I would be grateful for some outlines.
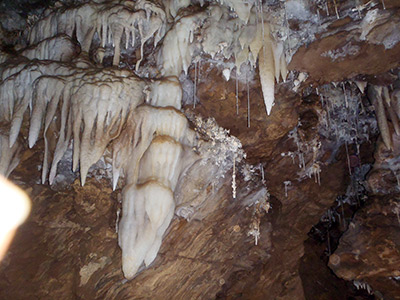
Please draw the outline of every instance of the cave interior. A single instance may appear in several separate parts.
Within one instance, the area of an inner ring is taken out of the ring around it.
[[[0,172],[30,197],[31,212],[18,229],[0,264],[0,299],[384,299],[400,299],[400,1],[394,0],[4,0],[0,4]],[[13,213],[12,199],[2,196],[0,216]]]

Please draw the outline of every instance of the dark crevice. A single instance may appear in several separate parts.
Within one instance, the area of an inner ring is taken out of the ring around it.
[[[333,206],[325,212],[318,223],[312,227],[308,234],[309,238],[304,242],[304,254],[300,263],[299,271],[306,299],[328,299],[332,300],[347,299],[376,299],[375,295],[371,295],[365,290],[356,288],[351,281],[346,281],[338,277],[328,266],[329,259],[330,255],[334,253],[338,246],[342,236],[346,231],[356,212],[368,203],[368,197],[364,182],[367,174],[371,168],[371,164],[363,164],[363,165],[352,168],[352,175],[349,176],[349,184],[345,195],[338,196]]]

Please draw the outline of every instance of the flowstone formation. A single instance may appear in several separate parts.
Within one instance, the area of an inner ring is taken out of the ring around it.
[[[215,298],[288,299],[341,299],[377,296],[396,298],[399,284],[398,263],[398,237],[390,232],[398,228],[400,167],[399,26],[399,4],[392,0],[379,1],[269,0],[68,1],[64,0],[42,11],[25,12],[13,21],[0,11],[0,37],[3,44],[0,54],[0,171],[24,187],[34,199],[33,213],[0,269],[0,297],[30,298],[101,299],[211,299]],[[370,264],[383,271],[368,270]]]
[[[184,178],[193,167],[199,169],[197,161],[207,161],[208,143],[198,144],[198,139],[184,114],[180,112],[183,92],[178,78],[182,70],[186,73],[195,56],[203,52],[215,57],[220,52],[227,59],[234,55],[238,75],[243,64],[248,63],[254,68],[258,57],[266,107],[269,115],[274,101],[274,80],[286,76],[286,63],[282,45],[275,43],[270,35],[269,25],[263,21],[263,7],[250,4],[210,5],[193,14],[179,15],[177,10],[190,4],[172,2],[164,7],[150,1],[84,3],[74,7],[57,7],[47,10],[31,27],[27,37],[27,44],[13,56],[5,58],[0,70],[0,118],[2,124],[0,170],[7,177],[17,165],[19,153],[26,139],[31,149],[42,136],[44,141],[44,151],[41,182],[54,184],[58,165],[72,146],[72,172],[80,171],[80,184],[84,185],[89,169],[104,156],[111,166],[113,190],[117,187],[119,178],[124,178],[122,193],[123,209],[118,231],[122,257],[123,272],[127,278],[133,278],[142,265],[149,266],[155,258],[161,245],[162,238],[172,219],[176,206],[187,201],[176,202],[178,185],[182,190]],[[221,157],[214,158],[221,170],[211,169],[210,174],[217,172],[217,181],[231,165],[241,161],[240,143],[233,141],[232,149],[220,153]],[[131,53],[140,50],[135,63],[135,72],[119,67],[123,51]],[[226,35],[220,26],[221,22],[229,22],[230,33]],[[111,54],[113,67],[105,67],[101,65]],[[154,53],[145,57],[144,45]],[[229,159],[230,164],[221,165],[218,161]],[[228,9],[237,9],[237,16]],[[199,31],[205,36],[200,38]]]
[[[82,185],[84,185],[89,168],[103,156],[107,146],[113,141],[113,162],[114,188],[122,172],[126,182],[123,191],[123,212],[119,231],[120,245],[123,250],[123,269],[126,277],[132,278],[143,262],[148,265],[154,260],[161,243],[161,239],[173,216],[175,205],[173,193],[179,177],[195,160],[185,153],[191,152],[195,142],[194,132],[188,128],[188,120],[173,107],[161,108],[163,104],[170,104],[167,99],[164,103],[162,94],[152,97],[158,100],[158,107],[145,104],[145,81],[127,71],[115,69],[102,69],[94,68],[88,63],[82,68],[72,64],[64,65],[53,62],[34,62],[22,68],[16,65],[17,71],[2,81],[2,119],[10,124],[9,139],[2,139],[3,143],[12,147],[3,147],[2,161],[4,170],[8,173],[15,164],[12,159],[7,162],[8,157],[15,159],[14,147],[29,105],[31,107],[29,131],[27,138],[30,147],[34,146],[40,134],[44,139],[44,154],[42,170],[42,182],[52,184],[57,173],[57,166],[73,140],[72,171],[79,167]],[[17,94],[6,94],[15,90]],[[174,95],[179,98],[179,92]]]

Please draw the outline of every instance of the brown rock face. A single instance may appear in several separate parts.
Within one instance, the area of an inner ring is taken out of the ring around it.
[[[305,299],[299,268],[304,251],[303,244],[312,225],[316,223],[325,210],[332,205],[337,195],[344,192],[347,168],[344,160],[323,167],[320,186],[312,177],[298,181],[299,166],[289,157],[285,157],[280,154],[297,148],[292,139],[288,139],[287,134],[297,124],[299,114],[303,123],[298,133],[306,140],[312,140],[317,134],[318,117],[314,112],[320,102],[291,97],[287,98],[277,95],[277,104],[273,109],[276,114],[267,119],[257,84],[250,85],[254,115],[248,129],[246,117],[240,114],[236,122],[233,87],[225,88],[216,75],[208,79],[219,84],[205,88],[206,82],[199,84],[201,104],[197,109],[206,115],[213,115],[226,127],[237,131],[249,153],[250,161],[263,161],[266,182],[270,195],[271,212],[267,214],[255,210],[255,202],[263,200],[261,175],[258,170],[246,182],[240,174],[237,200],[232,200],[230,176],[219,187],[208,186],[206,202],[196,214],[203,217],[190,222],[176,218],[171,225],[155,263],[148,269],[143,271],[131,281],[124,280],[121,270],[120,252],[115,231],[118,192],[112,193],[106,180],[89,179],[85,187],[80,187],[78,181],[58,192],[34,183],[39,174],[35,165],[41,162],[37,155],[29,157],[30,169],[20,168],[15,171],[14,179],[18,179],[27,188],[33,184],[32,195],[34,210],[28,222],[20,231],[2,267],[0,297],[5,299],[9,295],[15,295],[15,299],[37,298],[46,299],[57,297],[64,299],[299,299]],[[227,100],[219,102],[207,101],[208,93],[228,94]],[[254,236],[248,234],[257,225],[260,235],[256,246]],[[312,160],[312,152],[304,156],[307,164]],[[284,181],[292,180],[286,191]]]
[[[255,299],[303,298],[302,283],[298,272],[299,260],[303,253],[303,242],[310,227],[316,222],[325,209],[331,205],[337,192],[343,188],[343,182],[335,177],[343,178],[344,168],[342,164],[333,165],[324,170],[320,186],[310,179],[292,185],[286,198],[284,191],[284,186],[278,177],[281,172],[298,169],[289,159],[282,159],[266,171],[267,184],[271,184],[270,192],[274,195],[271,199],[272,211],[268,214],[260,214],[259,236],[258,245],[254,245],[254,238],[248,234],[255,219],[254,200],[261,200],[259,179],[240,183],[238,200],[231,199],[230,177],[220,188],[215,186],[215,192],[210,185],[206,204],[198,213],[207,216],[200,220],[187,221],[180,219],[174,219],[155,264],[127,283],[124,279],[120,267],[120,252],[115,231],[116,214],[118,202],[107,181],[91,178],[83,188],[77,180],[67,189],[57,192],[46,186],[34,184],[34,179],[38,172],[20,168],[16,170],[14,178],[23,183],[25,178],[33,178],[24,185],[30,192],[33,203],[33,210],[30,219],[20,230],[2,266],[0,281],[0,299],[6,299],[11,295],[16,299],[38,298],[45,299],[61,298],[66,299],[193,299],[234,298]]]
[[[97,276],[96,271],[106,268],[112,263],[119,260],[120,252],[116,246],[115,217],[117,202],[108,182],[102,181],[90,180],[90,184],[85,188],[81,188],[78,180],[73,184],[60,192],[53,191],[47,186],[40,185],[35,183],[40,175],[31,159],[39,156],[38,153],[25,162],[26,169],[17,169],[13,178],[29,191],[32,201],[32,210],[30,218],[18,231],[17,235],[6,257],[1,266],[0,299],[25,299],[29,298],[46,299],[76,299],[75,295],[81,293],[81,287],[91,282]],[[25,178],[32,178],[28,182]]]
[[[395,42],[390,48],[386,48],[382,43],[386,40],[389,45],[391,39],[398,40],[399,36],[393,37],[390,34],[399,35],[392,30],[400,26],[399,11],[394,9],[383,12],[379,12],[380,15],[372,26],[370,31],[362,31],[363,23],[351,22],[341,22],[335,25],[331,25],[330,29],[310,45],[301,47],[294,56],[289,66],[290,69],[294,70],[307,72],[310,76],[310,81],[321,83],[336,81],[340,81],[361,74],[368,75],[382,73],[388,70],[399,66],[400,48],[400,43]]]
[[[364,208],[357,212],[346,233],[342,236],[338,248],[330,258],[329,263],[329,267],[340,277],[346,280],[351,280],[368,283],[372,289],[379,292],[374,293],[383,295],[385,299],[400,299],[400,283],[398,279],[400,275],[400,224],[399,213],[400,203],[396,196],[374,197],[370,199],[370,203]]]
[[[297,125],[298,113],[296,108],[300,103],[300,97],[287,89],[285,86],[278,87],[275,104],[272,109],[271,115],[267,116],[258,75],[251,81],[249,80],[248,86],[242,83],[238,83],[238,114],[236,108],[236,92],[235,79],[226,82],[218,69],[207,64],[203,66],[201,73],[208,75],[200,78],[197,89],[200,102],[195,111],[206,117],[214,117],[219,125],[230,130],[230,133],[240,139],[243,145],[250,163],[255,163],[270,159],[272,153],[276,148],[279,141],[292,129]]]

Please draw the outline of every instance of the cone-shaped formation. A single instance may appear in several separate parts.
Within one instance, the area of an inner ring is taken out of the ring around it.
[[[194,162],[193,156],[185,155],[185,151],[189,151],[194,144],[196,134],[189,128],[187,118],[173,107],[157,107],[144,105],[137,108],[128,120],[126,129],[114,143],[113,156],[113,184],[115,189],[121,170],[125,171],[127,184],[123,190],[123,202],[122,217],[119,228],[119,244],[122,248],[123,258],[123,271],[126,278],[133,278],[141,265],[148,266],[155,258],[161,244],[162,237],[172,218],[175,209],[174,190],[183,171]],[[159,104],[163,104],[163,95],[156,95],[158,88],[150,93],[157,99]],[[169,98],[164,98],[169,103]]]
[[[400,90],[394,90],[390,95],[388,87],[384,86],[376,86],[370,85],[368,88],[368,96],[373,104],[375,109],[375,112],[381,136],[385,146],[389,150],[394,150],[399,151],[400,149],[394,149],[394,135],[399,136],[400,134],[400,126],[399,122],[400,116]],[[389,126],[388,119],[391,121],[392,129]]]
[[[136,36],[140,36],[141,57],[143,57],[143,46],[150,38],[154,38],[155,47],[165,34],[166,26],[166,16],[163,10],[156,5],[148,1],[141,0],[136,3],[132,2],[112,3],[108,2],[104,3],[87,3],[76,7],[49,12],[47,16],[35,24],[30,33],[29,40],[32,45],[59,34],[65,34],[71,37],[76,33],[76,37],[84,52],[89,52],[95,33],[99,37],[103,49],[107,44],[111,44],[114,48],[114,54],[113,65],[119,65],[121,45],[123,39],[125,48],[129,46],[135,47]]]
[[[176,206],[184,203],[184,178],[187,171],[194,176],[197,172],[200,156],[193,152],[197,137],[184,114],[180,113],[183,91],[178,79],[182,71],[187,72],[194,57],[203,53],[217,59],[228,60],[234,56],[237,75],[240,75],[242,64],[249,64],[254,71],[258,59],[264,96],[268,114],[273,104],[274,81],[287,75],[283,46],[272,41],[268,24],[263,22],[263,10],[238,0],[221,1],[216,5],[187,14],[178,12],[180,8],[187,7],[191,1],[165,1],[164,8],[150,1],[140,0],[135,2],[90,2],[71,8],[65,7],[47,11],[41,19],[33,25],[29,34],[30,47],[17,52],[19,57],[2,56],[7,62],[0,66],[0,122],[3,126],[0,136],[0,172],[8,175],[17,164],[20,147],[19,140],[25,138],[31,148],[42,136],[44,141],[44,153],[41,182],[53,183],[57,174],[57,166],[69,147],[73,146],[72,171],[80,170],[81,183],[84,184],[90,167],[103,156],[107,148],[112,151],[113,189],[117,188],[120,176],[125,178],[122,193],[123,208],[119,229],[119,244],[122,249],[123,272],[127,278],[133,278],[142,265],[147,266],[153,262],[159,250],[163,236],[172,219]],[[90,50],[91,59],[99,63],[113,50],[113,66],[119,65],[122,48],[141,51],[136,63],[136,72],[144,58],[144,44],[152,40],[154,47],[162,40],[158,55],[146,61],[156,61],[159,68],[156,72],[146,66],[142,72],[147,78],[140,78],[130,71],[113,68],[98,69],[87,58]],[[217,160],[225,160],[228,152],[237,154],[239,142],[230,151],[225,138],[219,142],[225,150],[218,154],[207,154]],[[216,166],[223,172],[232,164],[217,162]],[[29,133],[21,129],[22,125],[29,123]],[[165,76],[161,78],[148,78],[155,74]],[[206,172],[218,172],[212,168]]]
[[[149,181],[142,185],[129,185],[124,188],[123,197],[123,217],[121,220],[119,228],[119,243],[122,249],[122,267],[125,277],[129,279],[135,276],[139,268],[144,262],[146,266],[150,265],[155,258],[161,245],[162,236],[169,225],[174,213],[175,206],[171,189],[163,185],[156,181]]]
[[[287,70],[283,44],[275,42],[271,36],[270,27],[266,22],[260,21],[263,17],[263,12],[251,11],[251,4],[245,4],[241,1],[223,1],[227,6],[236,10],[239,18],[232,18],[227,7],[215,6],[209,6],[207,10],[181,17],[175,23],[171,30],[167,32],[158,59],[158,63],[162,74],[166,76],[170,75],[179,76],[182,71],[187,72],[200,43],[203,52],[210,55],[212,59],[222,55],[226,60],[234,56],[237,76],[241,74],[241,65],[248,64],[255,70],[257,58],[259,62],[259,72],[267,114],[270,114],[274,101],[274,91],[275,79],[278,83],[281,76],[284,81],[287,75]],[[201,31],[200,38],[195,38],[196,30]],[[226,70],[230,72],[233,66]],[[230,74],[225,76],[229,78]]]
[[[2,101],[1,120],[11,120],[10,139],[10,147],[13,146],[18,136],[25,112],[29,105],[32,109],[29,134],[29,146],[33,147],[38,138],[44,122],[43,134],[45,142],[45,149],[42,173],[42,182],[46,181],[50,161],[47,136],[50,127],[57,128],[59,133],[52,160],[49,178],[50,185],[55,178],[58,164],[68,147],[73,136],[74,141],[73,170],[80,164],[81,180],[83,186],[89,168],[101,158],[107,145],[119,135],[129,112],[145,101],[143,91],[145,82],[126,71],[118,70],[81,69],[69,67],[55,63],[45,65],[39,64],[32,65],[32,68],[24,68],[19,72],[9,77],[0,84],[0,93],[7,101]],[[9,84],[14,88],[14,93],[9,94],[10,89]]]
[[[119,233],[120,244],[123,251],[123,270],[127,278],[133,277],[142,264],[149,265],[155,258],[161,244],[162,237],[172,218],[175,209],[174,190],[183,171],[192,161],[193,156],[183,154],[194,146],[195,134],[189,127],[187,118],[175,108],[181,107],[182,90],[176,77],[171,77],[150,82],[139,78],[127,71],[115,69],[77,68],[74,64],[48,63],[32,63],[25,67],[13,66],[12,70],[3,70],[3,76],[8,76],[0,83],[0,90],[4,100],[1,107],[1,119],[11,124],[10,139],[7,134],[0,136],[1,150],[0,171],[8,175],[18,162],[17,155],[20,146],[16,142],[25,113],[31,107],[29,134],[28,136],[29,146],[33,147],[39,137],[43,135],[45,147],[41,181],[45,182],[49,171],[49,183],[53,182],[57,173],[57,166],[73,139],[73,170],[80,166],[81,183],[84,184],[89,168],[102,157],[106,148],[113,139],[113,184],[116,188],[121,169],[124,171],[126,186],[123,190],[123,212]],[[13,93],[9,93],[10,86],[14,89]],[[143,104],[147,100],[150,105]]]
[[[1,133],[0,134],[0,173],[6,177],[10,176],[9,175],[19,163],[19,153],[21,150],[21,146],[19,142],[18,141],[11,147],[9,147],[9,138],[7,134]]]

